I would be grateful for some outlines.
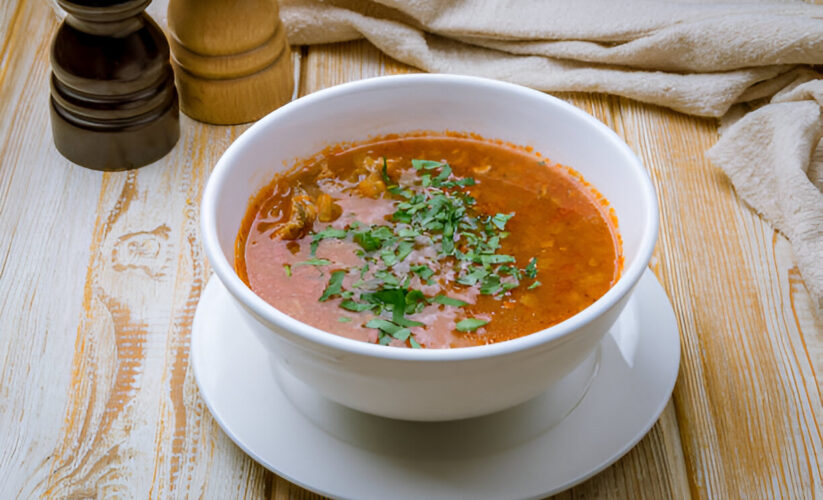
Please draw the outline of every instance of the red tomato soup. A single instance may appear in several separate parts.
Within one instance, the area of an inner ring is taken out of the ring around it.
[[[259,296],[284,313],[320,329],[357,340],[399,347],[447,348],[490,344],[534,333],[569,318],[601,297],[618,280],[622,259],[616,220],[605,199],[571,169],[554,164],[528,149],[460,134],[389,136],[366,143],[334,146],[273,179],[251,202],[237,238],[235,265],[238,274]]]

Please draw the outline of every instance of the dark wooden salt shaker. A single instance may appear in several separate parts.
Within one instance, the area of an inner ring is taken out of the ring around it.
[[[85,167],[106,171],[136,168],[160,159],[172,148],[179,138],[179,105],[169,58],[169,45],[162,31],[144,11],[150,0],[58,0],[59,5],[69,13],[54,36],[51,52],[52,73],[51,84],[51,118],[54,141],[57,148],[66,158]]]

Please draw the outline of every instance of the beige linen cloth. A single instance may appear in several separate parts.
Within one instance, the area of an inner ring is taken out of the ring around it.
[[[315,44],[366,38],[392,58],[431,72],[470,74],[510,81],[545,91],[584,91],[616,94],[695,115],[723,118],[722,137],[707,154],[711,161],[727,172],[741,198],[790,239],[800,271],[821,312],[823,305],[823,145],[815,156],[823,131],[823,79],[810,66],[823,64],[823,6],[784,1],[736,2],[626,0],[281,0],[281,16],[292,44]]]

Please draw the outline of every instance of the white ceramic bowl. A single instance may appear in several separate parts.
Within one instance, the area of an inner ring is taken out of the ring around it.
[[[590,355],[619,314],[648,263],[657,235],[659,210],[651,181],[636,156],[614,132],[586,113],[558,99],[521,86],[475,77],[423,74],[382,77],[358,81],[322,90],[287,104],[254,124],[227,149],[212,173],[204,192],[201,216],[203,243],[213,270],[240,306],[248,313],[248,325],[256,331],[272,354],[273,361],[330,399],[359,410],[388,417],[415,420],[444,420],[477,416],[508,408],[538,395],[567,374]],[[492,345],[440,350],[394,348],[356,341],[319,330],[286,315],[261,299],[239,279],[233,268],[235,240],[250,199],[280,171],[332,144],[416,130],[476,132],[484,137],[532,147],[552,161],[573,167],[609,200],[617,215],[625,259],[622,275],[615,286],[588,308],[559,324],[533,334]]]

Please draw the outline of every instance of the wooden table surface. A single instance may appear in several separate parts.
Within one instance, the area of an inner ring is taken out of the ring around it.
[[[194,310],[210,271],[199,240],[198,205],[205,182],[221,153],[248,126],[212,127],[181,116],[181,138],[168,157],[131,173],[102,173],[81,168],[62,158],[53,146],[48,115],[49,43],[58,23],[45,1],[14,0],[0,3],[0,327],[0,498],[79,498],[94,497],[317,498],[269,472],[245,455],[219,428],[200,397],[191,371],[189,341]],[[576,94],[559,96],[597,117],[623,137],[649,170],[661,201],[661,232],[651,267],[669,294],[681,333],[682,362],[673,398],[650,433],[621,460],[592,479],[557,497],[614,498],[802,498],[823,492],[823,322],[815,313],[786,241],[743,204],[724,175],[706,160],[705,151],[717,140],[716,123],[613,96]],[[355,79],[416,70],[388,59],[366,42],[293,49],[299,95]]]

